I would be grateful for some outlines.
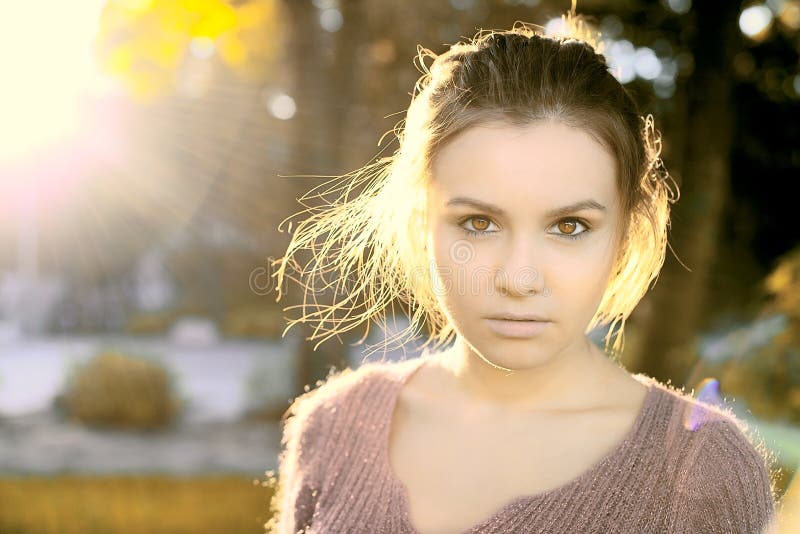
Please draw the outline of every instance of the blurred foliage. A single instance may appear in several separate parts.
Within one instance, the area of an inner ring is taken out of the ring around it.
[[[87,477],[77,476],[0,478],[0,533],[72,534],[103,533],[131,534],[152,533],[181,533],[204,534],[260,532],[267,519],[264,503],[271,499],[275,488],[247,475],[226,475],[183,478],[160,476],[117,476]],[[209,506],[210,496],[214,506]]]
[[[252,337],[264,339],[280,340],[286,325],[285,312],[274,303],[265,301],[254,302],[251,297],[250,302],[245,301],[232,303],[232,307],[226,311],[221,320],[220,327],[221,334],[227,337]],[[137,335],[162,335],[168,333],[174,322],[182,317],[195,315],[207,315],[209,311],[208,306],[201,303],[196,303],[192,305],[187,304],[177,308],[155,312],[142,312],[134,314],[127,318],[125,329],[127,333]]]
[[[222,0],[113,0],[107,3],[101,16],[97,42],[98,62],[105,71],[123,81],[133,95],[148,100],[169,92],[174,88],[179,69],[191,47],[195,47],[199,56],[216,53],[224,63],[246,78],[257,81],[264,75],[263,65],[274,57],[279,47],[281,26],[276,0],[251,0],[235,6]]]
[[[221,326],[222,333],[227,336],[260,337],[279,340],[287,323],[284,318],[285,312],[276,306],[271,306],[263,302],[257,305],[244,305],[232,309],[227,313]]]
[[[137,313],[127,318],[125,328],[126,333],[143,335],[156,334],[163,334],[167,332],[176,318],[176,313],[173,311],[160,311],[162,312]]]
[[[269,290],[258,287],[258,284],[267,284],[272,281],[264,276],[254,278],[254,271],[263,267],[264,261],[260,254],[231,247],[218,248],[211,246],[196,245],[171,252],[166,261],[167,268],[178,284],[181,299],[174,309],[176,315],[195,314],[209,315],[217,322],[225,335],[238,336],[264,336],[274,338],[279,337],[285,322],[281,317],[283,303],[276,303]]]
[[[182,401],[173,395],[170,376],[165,368],[159,364],[142,359],[128,356],[112,350],[106,350],[70,372],[65,392],[57,399],[58,404],[64,409],[70,419],[94,426],[149,430],[162,428],[171,424],[182,406]]]
[[[790,319],[795,321],[794,326],[797,327],[797,322],[800,317],[800,246],[793,249],[779,259],[776,267],[765,281],[765,289],[772,299],[769,305],[770,310],[786,314]]]
[[[767,419],[800,423],[800,247],[796,247],[779,259],[774,270],[765,279],[764,288],[770,298],[763,310],[765,314],[784,314],[787,319],[787,327],[773,338],[771,342],[741,357],[728,360],[716,367],[716,372],[726,393],[746,400],[748,407],[754,416]]]

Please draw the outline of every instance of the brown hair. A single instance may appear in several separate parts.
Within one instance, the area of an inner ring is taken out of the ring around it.
[[[612,324],[604,341],[616,357],[622,352],[624,323],[657,276],[664,262],[669,222],[669,204],[678,200],[677,183],[673,192],[667,180],[671,179],[660,158],[661,144],[651,116],[641,117],[631,95],[609,70],[600,42],[584,27],[584,21],[572,12],[562,17],[562,32],[547,35],[536,25],[517,23],[508,31],[479,31],[470,41],[456,43],[440,56],[419,46],[417,56],[423,74],[416,83],[403,128],[394,129],[401,146],[393,155],[339,177],[342,184],[325,192],[340,191],[340,196],[326,208],[298,224],[285,257],[277,260],[278,300],[285,269],[299,249],[313,250],[310,268],[297,270],[310,279],[305,291],[317,291],[316,278],[336,270],[337,292],[344,297],[332,305],[314,304],[318,310],[306,314],[308,303],[302,304],[303,316],[289,323],[318,321],[312,339],[326,339],[374,318],[385,324],[384,309],[398,298],[409,305],[411,325],[401,334],[416,336],[426,324],[430,333],[423,347],[435,342],[437,346],[451,341],[456,331],[439,308],[429,270],[429,259],[425,249],[427,221],[425,203],[433,158],[449,139],[470,127],[491,121],[521,126],[551,119],[586,131],[615,157],[621,204],[621,239],[609,284],[586,333],[601,324]],[[327,320],[332,324],[325,336],[317,334]],[[339,309],[345,310],[345,316],[334,320],[333,315]],[[362,186],[363,192],[351,199],[347,196]],[[430,68],[425,67],[425,57],[434,58]]]

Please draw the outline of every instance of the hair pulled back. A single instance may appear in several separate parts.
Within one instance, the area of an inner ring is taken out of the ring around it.
[[[617,357],[624,347],[624,322],[657,277],[665,259],[670,207],[680,196],[668,185],[671,178],[660,159],[661,141],[651,115],[640,116],[636,103],[623,85],[613,76],[602,53],[602,45],[573,12],[563,16],[560,33],[547,34],[538,26],[518,22],[508,31],[481,31],[466,42],[458,42],[440,55],[418,46],[415,62],[423,74],[417,81],[405,119],[393,130],[400,144],[394,154],[332,180],[336,184],[319,194],[339,193],[338,197],[322,210],[302,221],[296,228],[284,257],[275,261],[279,297],[287,265],[299,271],[306,297],[334,288],[338,300],[332,304],[302,303],[303,316],[290,322],[288,329],[298,322],[316,322],[313,339],[324,340],[371,320],[386,325],[386,308],[399,301],[408,305],[409,328],[392,338],[415,338],[425,329],[429,330],[424,346],[448,344],[457,333],[439,307],[426,246],[427,216],[425,208],[432,161],[447,141],[472,126],[497,121],[519,127],[552,120],[586,131],[614,157],[621,205],[620,242],[609,283],[586,333],[601,325],[611,325],[605,339],[607,350]],[[312,250],[312,261],[303,269],[293,258],[301,250]],[[334,273],[334,282],[325,282],[327,274]],[[354,189],[362,190],[356,197],[349,198]],[[434,59],[428,68],[424,58]]]

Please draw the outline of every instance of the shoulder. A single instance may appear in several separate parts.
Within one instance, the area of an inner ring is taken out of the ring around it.
[[[697,399],[686,392],[658,384],[669,405],[668,442],[668,455],[680,456],[675,492],[679,520],[687,531],[720,532],[764,532],[774,519],[776,497],[774,482],[775,456],[765,445],[760,435],[743,420],[737,417],[727,404],[714,404]]]
[[[718,419],[703,425],[697,431],[698,439],[695,447],[690,451],[687,475],[679,489],[691,510],[687,510],[691,525],[706,532],[762,532],[775,517],[775,493],[772,479],[769,455],[761,443],[748,435],[739,422],[728,419]]]
[[[368,400],[384,391],[401,375],[410,362],[377,361],[364,363],[355,369],[347,367],[341,370],[332,370],[324,380],[317,381],[316,387],[296,397],[281,418],[288,432],[300,432],[301,428],[305,431],[318,433],[323,432],[340,417],[347,416],[348,409]]]
[[[321,474],[326,451],[338,428],[348,424],[362,413],[358,408],[368,402],[373,395],[385,390],[407,362],[370,362],[353,369],[332,370],[324,380],[317,381],[316,387],[296,397],[281,418],[281,452],[279,456],[280,471],[293,471],[302,469],[309,474],[309,479],[315,481]]]

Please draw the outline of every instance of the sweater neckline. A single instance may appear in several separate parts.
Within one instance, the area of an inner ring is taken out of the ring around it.
[[[651,405],[655,403],[658,390],[655,386],[652,378],[642,374],[637,374],[632,376],[646,385],[648,389],[638,413],[631,427],[624,437],[603,457],[582,473],[559,486],[534,494],[518,496],[501,505],[486,517],[467,529],[462,534],[478,533],[493,521],[515,507],[554,498],[579,486],[585,481],[598,473],[609,463],[626,454],[644,428],[644,424],[651,409]],[[407,360],[400,368],[389,399],[385,422],[382,426],[384,430],[381,439],[381,449],[379,454],[384,472],[399,499],[402,517],[408,531],[414,534],[421,534],[411,522],[410,514],[409,491],[405,484],[395,473],[391,465],[389,455],[389,441],[394,411],[402,388],[414,373],[421,368],[429,356],[424,355],[414,358],[410,364]]]

